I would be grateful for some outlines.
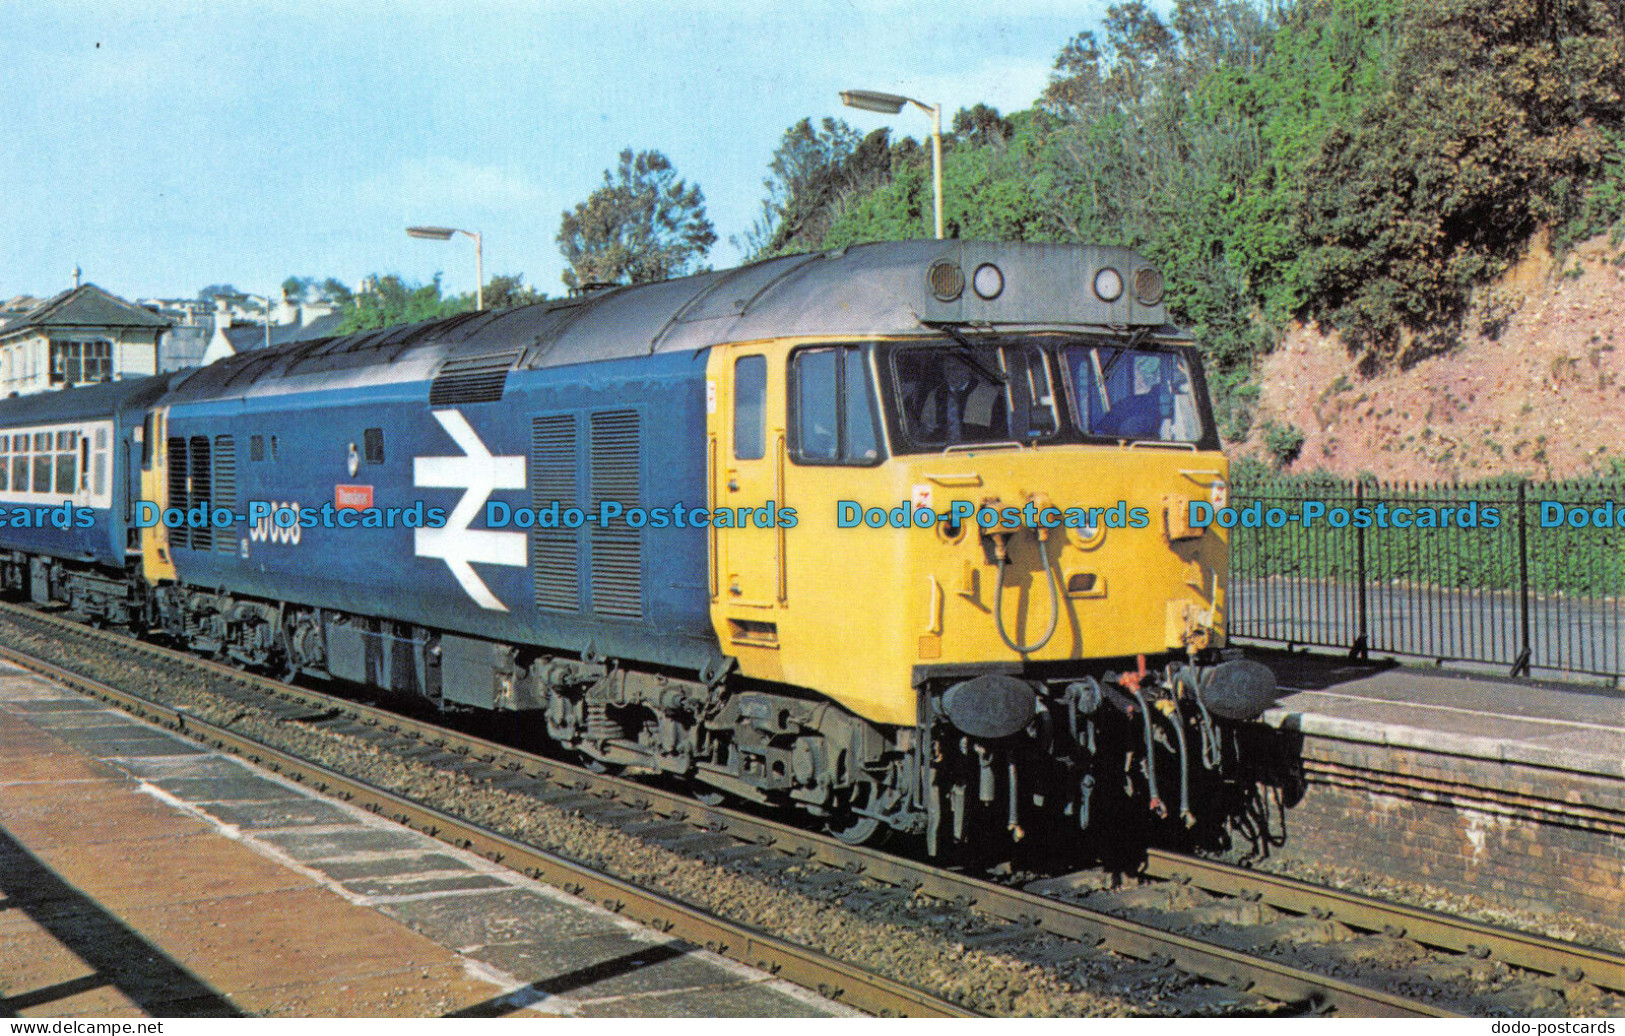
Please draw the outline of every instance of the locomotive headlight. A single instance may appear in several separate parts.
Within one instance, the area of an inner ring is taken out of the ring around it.
[[[1228,489],[1226,481],[1222,478],[1213,480],[1209,489],[1209,502],[1216,508],[1222,508],[1227,505]]]
[[[954,263],[944,259],[932,263],[927,272],[927,281],[929,289],[934,297],[941,302],[951,302],[959,298],[965,286],[965,279],[962,269]]]
[[[1134,274],[1135,295],[1140,304],[1147,307],[1155,305],[1161,301],[1164,291],[1164,277],[1158,270],[1150,267],[1143,267]]]
[[[1104,267],[1097,272],[1093,283],[1094,291],[1101,300],[1109,303],[1114,302],[1122,295],[1124,287],[1122,277],[1118,271],[1110,267]]]
[[[977,295],[983,299],[990,300],[997,298],[1002,292],[1004,285],[1004,279],[1002,273],[998,267],[990,263],[984,263],[975,269],[972,281],[973,288]]]

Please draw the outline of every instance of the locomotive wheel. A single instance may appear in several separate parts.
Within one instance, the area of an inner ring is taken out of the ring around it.
[[[875,801],[874,787],[865,783],[852,794],[847,805],[839,808],[825,820],[825,831],[842,842],[854,845],[878,844],[884,841],[892,829],[877,818],[860,814],[852,810],[853,805],[867,806]]]

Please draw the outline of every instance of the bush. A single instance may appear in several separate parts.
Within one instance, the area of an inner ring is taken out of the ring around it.
[[[1265,422],[1262,428],[1264,446],[1279,466],[1286,467],[1296,460],[1300,454],[1305,441],[1305,434],[1291,423],[1277,422],[1272,419]]]

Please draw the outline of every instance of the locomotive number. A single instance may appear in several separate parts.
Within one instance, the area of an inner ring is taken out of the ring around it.
[[[297,502],[285,503],[273,501],[269,503],[271,514],[261,518],[250,527],[250,541],[297,545],[302,539],[302,526],[300,522],[300,506]]]

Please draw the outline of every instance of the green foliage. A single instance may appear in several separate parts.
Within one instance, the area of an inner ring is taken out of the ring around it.
[[[1571,212],[1553,236],[1552,246],[1556,254],[1563,255],[1580,242],[1603,232],[1609,232],[1612,244],[1617,246],[1625,240],[1625,129],[1616,128],[1605,130],[1608,142],[1597,176],[1584,185],[1568,208]]]
[[[1516,592],[1525,563],[1530,591],[1539,594],[1577,594],[1612,597],[1625,593],[1625,527],[1599,528],[1541,527],[1541,502],[1552,501],[1590,511],[1625,498],[1625,486],[1616,477],[1532,483],[1508,476],[1459,485],[1389,484],[1366,478],[1356,483],[1320,471],[1293,475],[1280,473],[1255,460],[1232,464],[1230,505],[1240,509],[1256,503],[1298,514],[1304,501],[1321,501],[1330,507],[1369,508],[1374,523],[1376,506],[1458,510],[1476,504],[1481,523],[1471,528],[1435,528],[1334,527],[1323,519],[1312,528],[1236,528],[1231,532],[1232,570],[1253,577],[1284,577],[1305,580],[1335,580],[1353,587],[1363,576],[1371,587],[1419,587]],[[1498,512],[1495,528],[1481,517],[1488,507]],[[1520,520],[1527,553],[1520,562]],[[1365,569],[1361,572],[1362,540]]]
[[[319,298],[336,304],[342,307],[350,304],[353,296],[351,291],[345,284],[333,277],[327,277],[315,288]]]
[[[1082,241],[1138,248],[1164,269],[1171,317],[1191,330],[1206,355],[1219,418],[1228,437],[1245,436],[1251,414],[1250,373],[1290,320],[1315,320],[1337,329],[1372,367],[1449,344],[1468,315],[1471,291],[1504,268],[1538,226],[1551,226],[1558,249],[1610,228],[1625,243],[1625,7],[1608,0],[1176,0],[1166,16],[1139,0],[1110,6],[1098,32],[1079,33],[1059,52],[1048,88],[1032,109],[1005,117],[983,105],[959,112],[944,143],[944,219],[950,236]],[[795,232],[779,232],[765,254],[931,234],[930,153],[916,142],[873,135],[842,158],[806,119],[786,134],[784,146],[813,154],[824,188],[802,191]]]
[[[1406,353],[1408,333],[1427,332],[1420,349],[1446,344],[1464,316],[1471,287],[1503,270],[1538,226],[1562,221],[1574,207],[1572,184],[1594,182],[1612,151],[1603,128],[1625,117],[1625,15],[1609,0],[1441,0],[1406,6],[1381,103],[1366,106],[1326,134],[1306,170],[1299,222],[1312,259],[1313,291],[1306,310],[1343,328],[1347,337],[1380,361]]]
[[[331,277],[319,280],[312,276],[291,275],[281,284],[282,297],[292,303],[326,302],[342,307],[349,305],[352,297],[352,291],[338,279]]]
[[[1260,393],[1260,388],[1245,369],[1215,370],[1208,376],[1208,386],[1213,402],[1215,419],[1219,433],[1224,440],[1231,443],[1239,443],[1245,440],[1250,432],[1254,413]]]
[[[761,202],[761,215],[742,238],[732,242],[752,259],[793,251],[792,243],[823,236],[831,211],[844,190],[849,189],[853,171],[846,166],[863,141],[859,133],[844,121],[826,117],[817,128],[807,117],[787,129],[769,165],[769,175],[762,183],[768,194]]]
[[[635,152],[628,148],[621,153],[617,170],[604,172],[604,183],[573,209],[563,213],[557,241],[569,267],[562,278],[571,289],[594,283],[645,283],[687,274],[717,240],[712,223],[706,216],[702,190],[678,178],[670,161],[658,151]]]
[[[956,137],[945,140],[943,171],[944,225],[948,237],[1011,240],[1066,240],[1065,229],[1053,213],[1054,177],[1045,149],[1046,122],[1038,112],[1021,112],[1007,119],[988,106],[962,110],[955,118]],[[885,181],[835,213],[817,247],[829,248],[857,242],[928,237],[934,232],[930,157],[927,148],[909,140],[890,149],[890,169]]]
[[[531,304],[547,300],[547,294],[524,284],[522,274],[493,276],[484,286],[483,295],[484,306],[488,309],[498,309]]]
[[[439,274],[431,283],[422,285],[409,283],[396,274],[368,277],[344,311],[339,331],[350,332],[437,319],[473,310],[474,299],[469,296],[446,297],[442,295]]]
[[[1261,429],[1265,448],[1279,465],[1283,467],[1291,464],[1300,455],[1305,439],[1304,432],[1289,422],[1277,422],[1272,419],[1265,422]]]
[[[232,284],[210,284],[199,291],[197,297],[198,301],[205,302],[212,302],[217,296],[234,297],[241,297],[241,292]]]

